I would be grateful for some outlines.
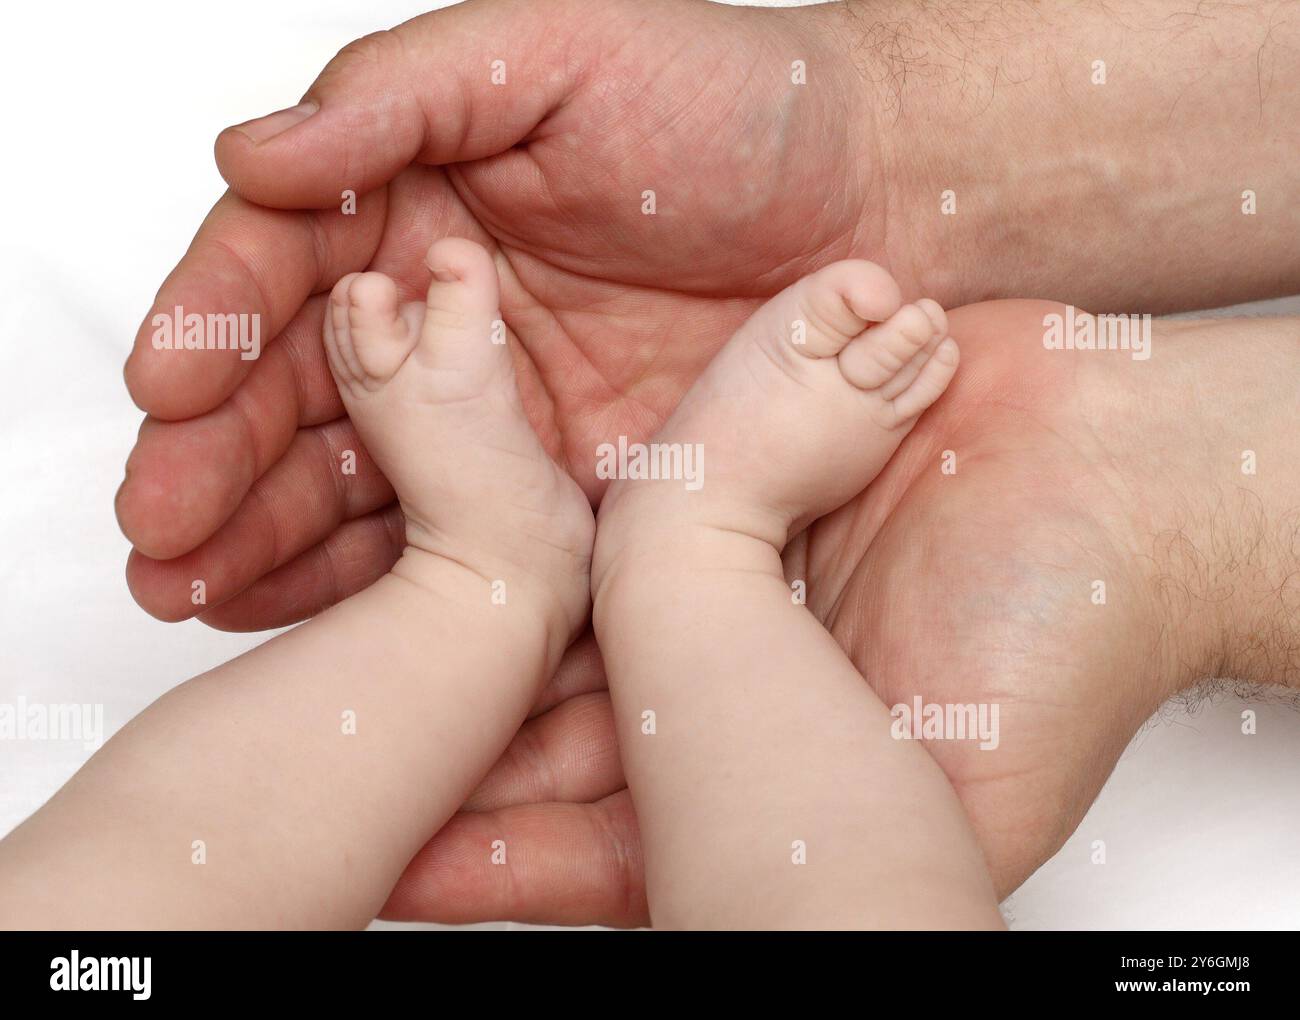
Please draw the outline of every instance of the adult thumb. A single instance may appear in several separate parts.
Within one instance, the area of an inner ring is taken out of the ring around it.
[[[327,208],[339,204],[346,189],[360,195],[388,182],[413,162],[442,164],[483,158],[505,151],[524,139],[551,111],[559,107],[580,78],[583,65],[599,51],[600,24],[591,7],[572,0],[471,0],[458,6],[417,17],[393,29],[363,37],[347,45],[327,65],[298,105],[224,130],[216,141],[216,161],[223,176],[237,194],[258,204],[281,208]]]

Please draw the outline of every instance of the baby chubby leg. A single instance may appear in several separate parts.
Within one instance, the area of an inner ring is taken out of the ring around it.
[[[828,267],[790,287],[756,312],[719,354],[654,441],[697,445],[706,469],[693,487],[666,480],[613,483],[602,505],[593,570],[596,630],[606,662],[626,771],[645,845],[648,898],[654,923],[674,927],[997,927],[1001,922],[986,869],[955,794],[922,745],[892,738],[889,713],[831,636],[797,599],[783,577],[780,552],[790,535],[856,494],[878,473],[917,418],[944,390],[958,363],[942,310],[932,302],[903,305],[892,277],[870,262],[845,262]]]

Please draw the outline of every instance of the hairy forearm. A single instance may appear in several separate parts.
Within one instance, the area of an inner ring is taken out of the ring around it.
[[[1185,0],[1076,4],[964,0],[942,5],[851,0],[819,14],[843,39],[868,96],[871,127],[863,132],[863,161],[879,165],[886,220],[885,260],[906,285],[950,305],[1001,297],[1047,297],[1102,311],[1164,311],[1208,307],[1300,291],[1300,263],[1294,244],[1300,229],[1300,180],[1293,163],[1300,146],[1300,11],[1294,3],[1208,4]]]
[[[408,860],[458,806],[507,745],[561,649],[552,649],[543,618],[521,603],[492,608],[487,584],[461,567],[408,553],[392,574],[321,616],[170,692],[124,728],[48,804],[0,844],[0,914],[8,925],[42,927],[355,927],[373,919]]]
[[[1147,373],[1105,373],[1108,399],[1084,404],[1092,443],[1106,443],[1113,449],[1093,459],[1106,472],[1116,462],[1131,481],[1115,485],[1126,512],[1143,521],[1141,544],[1133,550],[1133,563],[1144,572],[1163,619],[1160,641],[1172,673],[1171,691],[1207,679],[1225,678],[1264,685],[1300,686],[1300,432],[1295,425],[1300,401],[1300,318],[1258,318],[1155,322],[1150,368],[1160,371],[1158,382]],[[1104,373],[1096,358],[1080,367],[1086,373]],[[1107,392],[1085,381],[1079,392]],[[1168,407],[1185,409],[1173,422],[1167,416]]]

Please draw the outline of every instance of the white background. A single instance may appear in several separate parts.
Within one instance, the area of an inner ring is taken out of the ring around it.
[[[121,382],[121,365],[157,287],[224,186],[211,159],[212,140],[222,127],[294,103],[327,60],[351,38],[400,22],[440,3],[224,0],[220,3],[32,4],[7,8],[0,91],[4,98],[3,229],[0,239],[0,329],[7,386],[0,407],[0,542],[0,701],[103,702],[110,733],[175,684],[264,640],[265,635],[223,635],[194,622],[171,626],[151,620],[130,598],[122,576],[128,545],[116,526],[111,502],[140,419]],[[1297,927],[1300,917],[1300,715],[1287,705],[1258,705],[1258,735],[1240,734],[1241,701],[1228,697],[1190,713],[1170,707],[1136,738],[1077,834],[1006,906],[1015,928]],[[45,801],[90,754],[79,743],[0,741],[0,834],[8,831]],[[1295,299],[1257,306],[1253,311],[1300,310]],[[1106,864],[1090,863],[1092,841],[1105,840]]]

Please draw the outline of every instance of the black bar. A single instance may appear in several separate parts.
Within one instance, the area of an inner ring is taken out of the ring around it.
[[[906,1004],[996,1007],[1003,1002],[1034,1002],[1057,1008],[1104,1000],[1187,1005],[1201,1001],[1219,1008],[1275,1002],[1293,1011],[1296,992],[1293,937],[1266,933],[1013,933],[1008,935],[936,933],[657,933],[401,931],[354,933],[19,933],[0,935],[0,976],[7,1006],[156,1009],[235,1006],[358,1007],[372,1014],[377,1006],[493,1013],[507,1005],[566,1015],[623,1010],[677,1013],[715,1000],[731,1012],[748,1000],[770,1009],[780,1001],[800,1003],[818,1015],[851,1004],[857,1012]],[[117,984],[119,990],[89,990],[90,983]],[[145,957],[149,960],[147,998],[142,997]]]

